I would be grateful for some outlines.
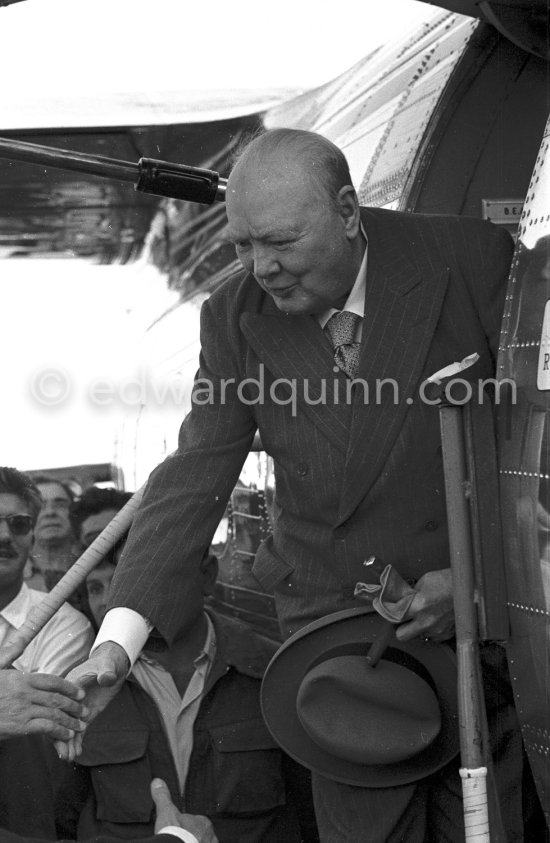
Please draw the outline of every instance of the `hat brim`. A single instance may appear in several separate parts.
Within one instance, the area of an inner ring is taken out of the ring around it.
[[[337,757],[316,744],[304,729],[298,716],[296,703],[301,683],[310,669],[321,662],[339,655],[367,654],[373,641],[380,635],[384,622],[378,614],[362,607],[338,612],[317,620],[300,630],[283,644],[269,664],[262,683],[261,702],[264,719],[273,737],[288,755],[309,769],[333,780],[356,786],[387,787],[408,784],[432,774],[448,763],[459,751],[456,656],[447,645],[416,641],[400,642],[394,637],[383,657],[428,674],[438,699],[441,713],[441,728],[436,738],[425,750],[411,758],[395,763],[379,765],[367,765]]]

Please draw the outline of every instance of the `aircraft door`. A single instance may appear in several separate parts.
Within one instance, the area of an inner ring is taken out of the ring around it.
[[[509,663],[516,703],[526,748],[547,822],[550,826],[550,275],[550,123],[549,119],[531,181],[518,231],[518,238],[512,266],[502,329],[498,366],[500,402],[497,408],[502,519],[510,626]]]

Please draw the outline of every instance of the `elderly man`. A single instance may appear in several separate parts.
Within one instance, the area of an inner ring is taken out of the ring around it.
[[[475,352],[480,356],[470,377],[484,379],[494,373],[506,281],[512,252],[510,236],[490,224],[467,218],[416,215],[359,207],[345,157],[331,142],[313,133],[283,129],[266,132],[247,147],[231,173],[227,193],[228,230],[244,270],[211,296],[202,309],[202,351],[193,409],[181,427],[178,452],[153,472],[113,585],[112,601],[91,660],[74,677],[90,684],[89,703],[98,707],[108,684],[123,675],[153,626],[170,642],[185,602],[187,571],[197,567],[220,518],[256,431],[275,463],[276,481],[273,533],[260,547],[252,570],[264,587],[273,589],[282,629],[286,635],[329,613],[354,606],[354,584],[368,581],[367,558],[374,554],[393,566],[415,587],[415,596],[396,634],[403,642],[420,635],[441,641],[452,638],[454,626],[438,413],[423,397],[422,382],[441,368]],[[447,776],[402,787],[370,789],[339,784],[314,774],[314,797],[323,841],[387,841],[462,840],[463,832],[455,764]],[[509,790],[504,791],[510,839],[521,840],[521,743],[509,695],[503,651],[489,650],[484,665],[487,686],[499,686],[500,698],[489,700],[492,735]]]
[[[43,474],[34,480],[42,499],[42,506],[35,526],[33,552],[30,560],[33,566],[33,577],[30,586],[42,590],[50,590],[78,557],[75,551],[76,538],[70,516],[70,510],[75,497],[67,484]]]
[[[43,503],[34,530],[34,545],[25,568],[25,581],[30,588],[40,591],[51,591],[78,558],[76,534],[71,516],[71,508],[74,504],[74,494],[69,485],[45,474],[34,479]],[[69,602],[75,609],[90,617],[84,588],[80,586],[71,595]]]

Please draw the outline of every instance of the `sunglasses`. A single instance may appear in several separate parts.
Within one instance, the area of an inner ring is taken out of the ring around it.
[[[33,524],[32,523],[32,519],[30,515],[22,514],[13,514],[15,515],[0,516],[0,522],[5,520],[13,536],[26,536],[31,532]]]

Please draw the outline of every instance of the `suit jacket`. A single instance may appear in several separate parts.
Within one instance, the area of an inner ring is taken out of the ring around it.
[[[346,402],[347,376],[334,370],[333,351],[315,317],[283,315],[250,274],[239,274],[216,291],[204,305],[201,314],[201,356],[193,410],[181,426],[178,451],[153,472],[113,582],[111,607],[125,605],[148,617],[170,641],[186,608],[186,572],[198,564],[212,537],[257,430],[275,465],[275,497],[272,536],[260,546],[252,571],[265,589],[274,589],[280,619],[286,635],[321,615],[354,605],[354,583],[369,579],[365,560],[374,553],[412,582],[428,571],[449,567],[448,546],[438,411],[418,394],[422,380],[447,365],[477,351],[480,357],[469,378],[487,378],[493,376],[512,244],[509,234],[488,223],[461,217],[416,215],[377,209],[362,209],[362,221],[368,236],[367,286],[361,355],[357,377],[368,383],[369,395],[360,383]]]

